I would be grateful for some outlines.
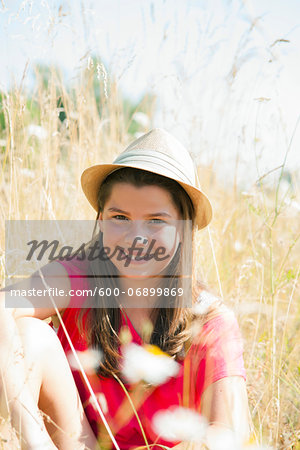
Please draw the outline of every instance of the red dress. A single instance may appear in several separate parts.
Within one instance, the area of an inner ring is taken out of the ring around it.
[[[172,447],[179,443],[167,441],[157,436],[152,425],[152,418],[157,411],[167,409],[171,406],[182,406],[201,411],[201,396],[205,389],[212,383],[222,378],[237,375],[246,378],[242,355],[243,351],[242,341],[237,321],[232,313],[227,313],[215,317],[204,324],[196,342],[192,344],[184,359],[178,361],[180,368],[176,376],[171,378],[162,385],[148,387],[142,390],[138,390],[128,384],[125,385],[133,401],[149,444],[158,444]],[[88,376],[96,396],[104,396],[107,404],[106,419],[110,426],[120,449],[130,449],[145,445],[145,441],[143,437],[139,423],[121,386],[114,377],[104,378],[94,374]],[[90,394],[79,371],[72,370],[73,374],[86,415],[95,434],[100,440],[110,442],[106,432],[98,413],[90,401]],[[65,310],[63,317],[64,323],[74,346],[77,351],[82,351],[88,348],[84,334],[80,334],[76,324],[76,317],[79,312],[79,305],[85,300],[81,297],[72,296],[69,308]],[[87,280],[82,277],[82,265],[78,262],[62,262],[69,275],[71,286],[74,291],[89,288]],[[128,317],[122,316],[121,326],[127,325],[131,333],[133,342],[140,345],[144,343],[132,325]],[[57,333],[66,354],[70,351],[70,347],[61,325]],[[152,450],[161,448],[153,445]]]

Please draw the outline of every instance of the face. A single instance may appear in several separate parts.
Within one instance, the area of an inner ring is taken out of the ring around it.
[[[150,275],[157,275],[164,271],[174,256],[180,242],[179,222],[181,218],[169,192],[158,186],[150,186],[136,187],[128,183],[116,183],[99,217],[99,223],[100,229],[103,233],[103,246],[109,248],[110,259],[122,275],[133,277],[146,277]]]

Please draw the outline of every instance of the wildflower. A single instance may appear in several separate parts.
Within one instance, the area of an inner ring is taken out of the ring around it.
[[[93,59],[89,56],[88,55],[87,62],[87,69],[90,70],[94,67],[94,64]]]
[[[130,331],[128,327],[129,326],[123,326],[120,331],[119,336],[120,342],[124,345],[129,344],[132,340],[132,336]]]
[[[235,251],[238,253],[242,252],[243,248],[243,246],[240,241],[235,241],[234,246]]]
[[[93,349],[89,349],[84,351],[77,351],[76,354],[85,372],[91,374],[95,372],[99,365],[102,359],[102,354],[100,351]],[[74,370],[81,370],[77,360],[75,356],[72,352],[69,352],[67,356],[70,367]]]
[[[106,414],[108,411],[108,407],[105,395],[101,392],[101,393],[96,394],[96,397],[104,414]]]
[[[30,169],[26,168],[22,168],[20,171],[26,178],[35,179],[36,176],[34,171]]]
[[[27,127],[27,132],[29,136],[33,136],[40,140],[41,141],[46,139],[48,134],[46,129],[41,126],[32,124]]]
[[[214,426],[208,428],[208,430],[205,443],[210,450],[242,450],[241,446],[237,439],[238,437],[236,433],[230,429],[225,427],[216,430]]]
[[[247,197],[254,197],[255,195],[256,194],[252,192],[242,191],[241,194],[242,196]]]
[[[105,395],[101,392],[99,393],[95,393],[95,397],[94,397],[90,396],[89,399],[89,403],[93,406],[96,411],[97,409],[97,407],[95,405],[95,398],[100,406],[101,409],[104,414],[107,414],[108,410],[107,400],[106,399]]]
[[[285,199],[284,202],[287,206],[289,206],[297,211],[300,211],[300,203],[299,203],[294,200],[289,199]]]
[[[131,343],[123,347],[122,351],[124,358],[122,372],[125,378],[131,383],[136,383],[142,380],[152,385],[159,385],[164,383],[171,377],[176,376],[180,367],[178,363],[168,355],[155,346],[149,345],[142,346],[132,343]]]
[[[145,113],[141,112],[135,112],[132,117],[133,120],[139,125],[144,128],[149,128],[150,124],[150,120],[148,116]]]
[[[168,441],[175,442],[175,441],[198,442],[198,443],[203,442],[207,430],[208,424],[206,419],[196,411],[182,407],[171,407],[166,410],[161,410],[156,413],[153,418],[152,424],[155,431],[158,435]]]
[[[197,301],[193,308],[193,312],[197,315],[201,315],[206,314],[210,307],[214,302],[218,300],[217,297],[210,293],[206,291],[202,291],[199,295],[197,299]]]

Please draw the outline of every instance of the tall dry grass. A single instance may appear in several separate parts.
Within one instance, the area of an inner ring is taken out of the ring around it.
[[[241,192],[236,185],[229,189],[220,184],[211,167],[198,167],[203,189],[210,195],[214,208],[214,219],[210,227],[211,241],[207,231],[202,231],[197,238],[200,276],[217,292],[221,289],[225,300],[236,312],[242,329],[245,347],[245,361],[248,377],[247,381],[251,415],[259,442],[281,449],[299,449],[300,386],[299,381],[300,327],[299,288],[297,284],[299,276],[299,213],[292,202],[285,204],[280,187],[281,179],[271,188],[266,188],[263,180],[247,192]],[[1,131],[0,166],[0,237],[1,281],[3,286],[5,272],[4,235],[4,221],[12,219],[94,219],[94,213],[80,189],[80,175],[84,168],[95,163],[111,161],[134,136],[129,131],[133,120],[118,90],[117,83],[107,75],[96,80],[101,99],[100,114],[95,95],[95,74],[105,67],[93,65],[82,72],[80,79],[70,92],[64,84],[57,70],[52,69],[46,86],[39,70],[34,92],[28,93],[22,86],[16,86],[1,99],[6,128]],[[135,109],[146,111],[152,124],[155,99],[147,99]],[[296,175],[292,173],[294,194],[296,199]],[[66,118],[63,122],[58,118],[63,108]],[[148,130],[136,123],[136,130],[142,132]],[[9,443],[3,443],[4,448],[9,448]],[[216,265],[212,253],[212,243],[215,256]],[[218,286],[217,270],[220,282]]]

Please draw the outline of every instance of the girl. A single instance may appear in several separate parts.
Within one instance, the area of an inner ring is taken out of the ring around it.
[[[183,449],[189,437],[171,437],[159,428],[158,411],[200,412],[209,425],[204,439],[210,448],[226,448],[224,436],[235,437],[234,445],[240,445],[248,438],[248,411],[241,341],[236,320],[218,299],[207,293],[191,272],[195,267],[191,254],[196,227],[203,228],[210,222],[212,214],[210,202],[196,186],[193,162],[185,148],[165,130],[155,129],[133,142],[112,164],[96,165],[83,172],[82,187],[88,200],[98,213],[93,238],[81,255],[50,263],[29,279],[7,289],[56,287],[67,293],[63,298],[52,297],[59,306],[23,308],[4,308],[4,292],[0,320],[0,364],[3,368],[1,386],[3,415],[9,413],[14,427],[22,423],[22,439],[26,448],[56,448],[63,449],[86,448],[159,448],[163,445]],[[76,363],[68,363],[74,358],[72,346],[81,355],[86,355],[89,349],[98,350],[95,370],[85,374]],[[137,358],[144,365],[158,360],[154,353],[161,355],[159,361],[169,367],[166,376],[148,378],[152,368],[134,370]],[[42,321],[56,313],[63,316],[56,335],[51,327]],[[92,299],[72,294],[90,290],[95,293]],[[234,448],[231,438],[228,448]]]

